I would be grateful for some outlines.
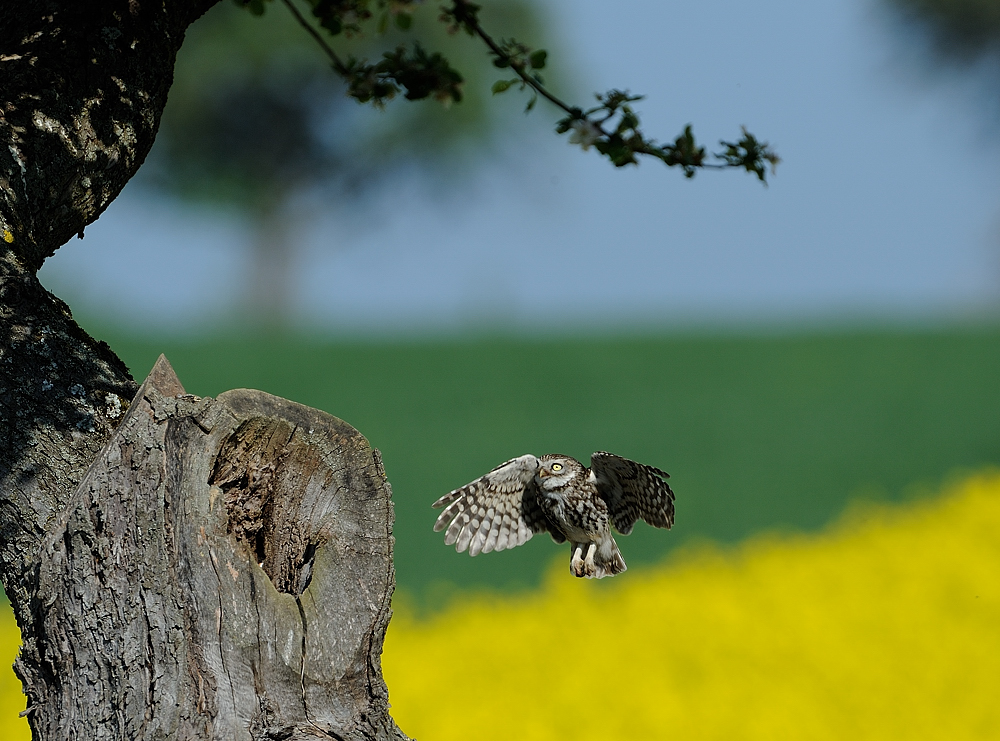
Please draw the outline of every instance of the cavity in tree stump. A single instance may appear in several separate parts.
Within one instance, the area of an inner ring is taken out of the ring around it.
[[[25,648],[15,667],[25,683],[30,721],[36,740],[63,739],[405,739],[389,715],[380,657],[394,583],[391,493],[378,454],[358,431],[328,414],[255,390],[231,390],[214,399],[187,395],[169,364],[162,355],[138,392],[122,422],[46,538],[38,565],[39,591],[33,609],[42,634]]]

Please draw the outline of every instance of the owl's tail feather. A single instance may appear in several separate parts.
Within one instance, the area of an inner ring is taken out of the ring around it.
[[[627,567],[615,541],[611,536],[603,543],[599,544],[596,552],[594,561],[596,568],[595,578],[601,578],[608,576],[613,576],[625,571]]]

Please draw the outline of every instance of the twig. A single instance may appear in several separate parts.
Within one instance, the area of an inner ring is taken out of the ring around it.
[[[479,24],[476,18],[471,21],[467,21],[468,27],[483,40],[497,58],[506,62],[520,78],[539,94],[575,118],[584,119],[582,111],[578,108],[571,107],[549,91],[532,76],[524,72],[524,64],[511,64],[512,59]]]
[[[350,72],[336,53],[308,21],[304,17],[293,4],[291,0],[282,0],[286,6],[298,22],[312,37],[316,41],[331,60],[334,70],[340,75],[346,77],[350,75]]]

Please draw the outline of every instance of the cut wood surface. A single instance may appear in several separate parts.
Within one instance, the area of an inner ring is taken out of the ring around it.
[[[15,667],[25,682],[29,720],[37,739],[297,739],[405,739],[389,715],[380,657],[394,583],[391,493],[378,454],[357,430],[327,414],[256,390],[231,390],[214,399],[187,395],[166,359],[161,356],[116,431],[45,538],[38,566],[38,594],[34,607],[38,638],[26,646]]]

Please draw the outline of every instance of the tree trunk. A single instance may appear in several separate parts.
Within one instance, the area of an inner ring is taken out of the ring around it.
[[[66,738],[68,729],[79,729],[92,739],[216,738],[235,739],[404,739],[387,713],[387,693],[379,667],[393,581],[390,495],[379,456],[356,430],[327,414],[256,391],[229,391],[214,400],[187,395],[162,356],[134,399],[117,432],[102,451],[42,544],[36,607],[40,651],[24,653],[16,665],[29,697],[28,713],[37,738]]]
[[[107,346],[80,330],[65,305],[41,287],[35,273],[49,255],[99,216],[135,173],[153,144],[185,28],[217,0],[5,0],[0,7],[0,575],[22,631],[23,647],[17,666],[28,696],[28,717],[36,739],[93,738],[404,738],[390,719],[378,661],[393,587],[390,493],[376,452],[350,426],[319,412],[251,390],[228,392],[214,400],[187,396],[163,359],[139,391],[127,368]]]

